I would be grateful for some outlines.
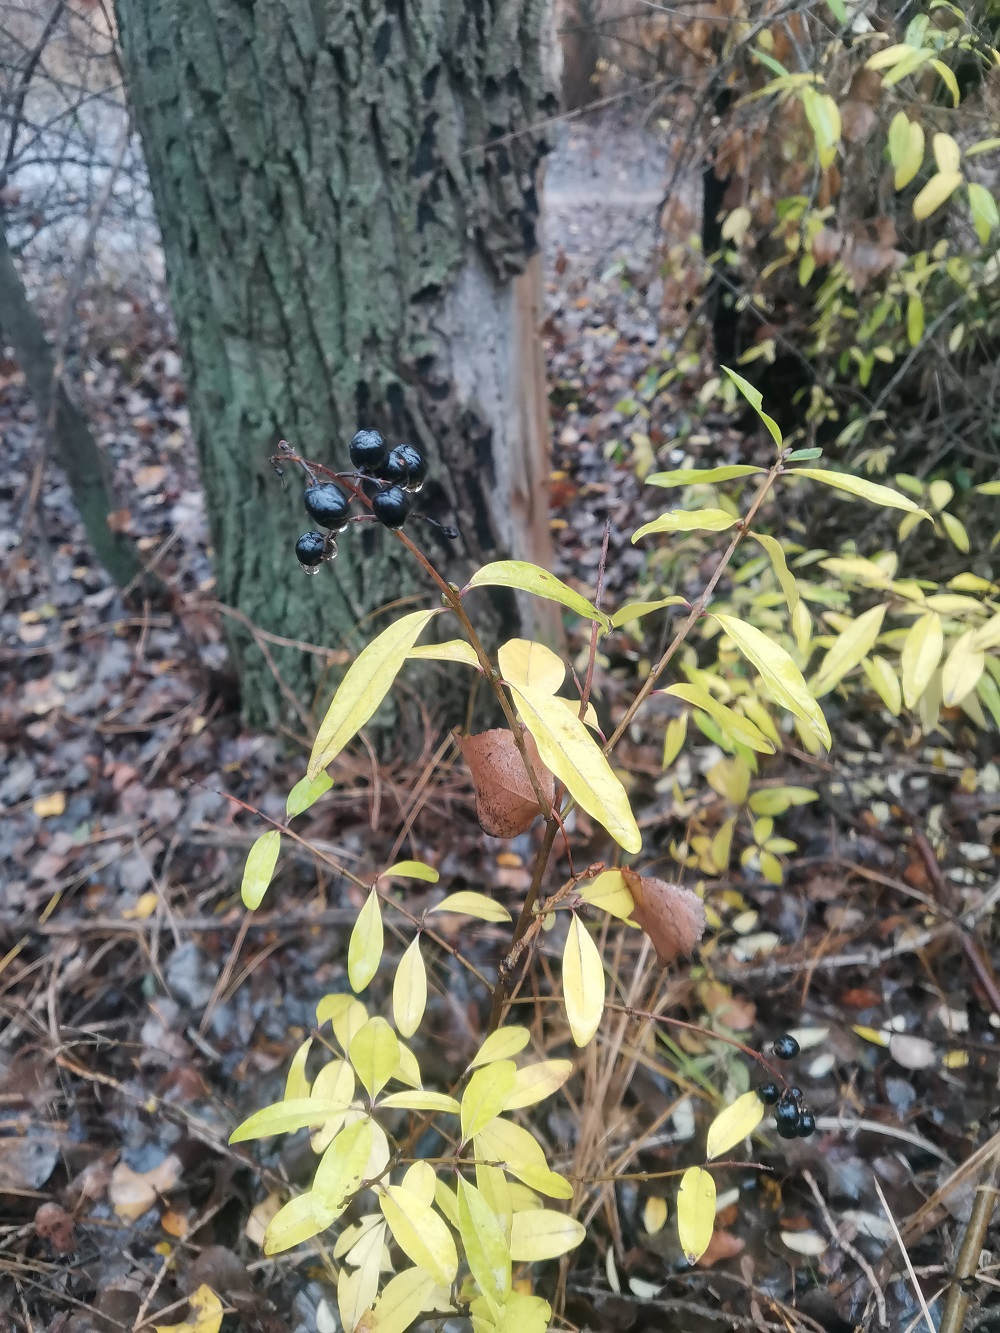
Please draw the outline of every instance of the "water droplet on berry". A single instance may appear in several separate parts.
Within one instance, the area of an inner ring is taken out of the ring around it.
[[[314,576],[318,574],[319,570],[319,565],[307,565],[300,561],[299,562],[299,567],[307,576]]]

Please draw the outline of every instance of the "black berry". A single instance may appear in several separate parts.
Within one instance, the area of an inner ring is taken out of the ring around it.
[[[346,525],[349,513],[349,500],[343,491],[334,483],[319,483],[311,486],[304,492],[304,502],[307,513],[319,526],[332,531],[339,531]]]
[[[351,442],[349,450],[351,462],[356,468],[367,471],[375,471],[386,459],[387,447],[381,434],[376,430],[362,430],[357,432]]]
[[[804,1095],[802,1089],[796,1086],[792,1086],[788,1088],[788,1095],[792,1097],[798,1104],[801,1104]]]
[[[422,453],[413,444],[402,444],[393,449],[389,457],[390,461],[394,459],[406,469],[406,479],[404,483],[408,489],[419,490],[426,478],[428,469],[427,461]]]
[[[368,476],[363,476],[360,481],[360,488],[363,493],[369,500],[373,500],[376,495],[380,494],[383,489],[383,485],[378,479]]]
[[[386,458],[377,471],[378,478],[388,483],[401,486],[406,483],[409,475],[405,459],[400,452],[400,446],[391,450]]]
[[[381,524],[391,529],[398,529],[402,527],[409,511],[410,501],[406,493],[398,486],[392,486],[372,498],[372,512]]]
[[[802,1110],[798,1128],[798,1135],[803,1138],[810,1137],[816,1130],[816,1122],[814,1114],[808,1110]]]
[[[796,1057],[800,1051],[800,1046],[796,1039],[789,1034],[784,1034],[776,1039],[773,1045],[774,1054],[780,1060],[790,1060]]]
[[[310,568],[317,566],[323,561],[326,551],[326,538],[321,534],[313,530],[304,534],[297,540],[295,548],[296,555],[301,565]]]
[[[801,1117],[799,1104],[786,1092],[780,1099],[775,1109],[775,1121],[778,1134],[783,1138],[793,1138],[798,1136]]]
[[[781,1094],[778,1086],[774,1081],[769,1081],[757,1088],[757,1094],[760,1100],[766,1105],[773,1105],[778,1101]]]

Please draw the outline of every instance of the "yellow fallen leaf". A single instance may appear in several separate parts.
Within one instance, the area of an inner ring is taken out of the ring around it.
[[[158,894],[154,891],[149,891],[141,895],[134,906],[123,911],[122,915],[123,919],[134,920],[141,920],[148,919],[155,911],[159,902]]]
[[[58,816],[64,813],[66,805],[65,794],[60,790],[37,798],[33,803],[32,809],[36,816],[42,818]]]

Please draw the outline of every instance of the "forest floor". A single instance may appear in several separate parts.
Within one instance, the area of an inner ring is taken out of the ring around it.
[[[0,424],[7,454],[0,484],[0,542],[4,551],[0,774],[0,1329],[114,1333],[182,1320],[186,1294],[207,1281],[248,1331],[311,1333],[335,1328],[334,1262],[322,1244],[265,1261],[258,1243],[267,1218],[314,1161],[301,1135],[249,1149],[226,1145],[234,1125],[281,1094],[291,1054],[313,1028],[316,1000],[345,986],[345,933],[363,899],[304,852],[288,857],[264,907],[249,918],[238,898],[242,861],[260,826],[245,805],[279,819],[303,761],[281,738],[245,732],[233,711],[179,361],[160,299],[121,282],[113,295],[94,284],[83,294],[77,358],[81,395],[115,470],[119,522],[177,594],[177,614],[128,611],[88,554],[64,481],[42,458],[39,427],[16,364],[0,361]],[[979,1186],[991,1185],[997,1152],[1000,1015],[992,967],[1000,777],[988,745],[965,730],[924,740],[874,712],[829,700],[838,746],[828,760],[790,750],[768,763],[767,780],[813,787],[819,796],[784,822],[795,843],[780,889],[735,862],[730,876],[705,888],[720,912],[710,957],[669,973],[670,1013],[758,1048],[791,1029],[804,1047],[791,1071],[820,1122],[816,1137],[781,1144],[766,1119],[754,1144],[754,1163],[725,1173],[714,1246],[694,1270],[681,1257],[672,1224],[650,1231],[648,1197],[667,1190],[633,1178],[698,1163],[704,1128],[724,1096],[754,1071],[706,1035],[662,1045],[635,1062],[607,1116],[607,1160],[631,1162],[614,1191],[584,1188],[591,1234],[568,1271],[565,1328],[699,1333],[745,1327],[832,1333],[920,1327],[925,1297],[937,1320]],[[654,122],[570,122],[548,169],[546,332],[555,442],[552,506],[560,575],[592,596],[604,526],[610,522],[609,605],[649,592],[657,580],[628,535],[664,503],[638,480],[653,462],[753,460],[762,446],[722,419],[696,417],[705,361],[639,412],[636,387],[676,355],[688,314],[657,262],[666,141]],[[427,755],[419,766],[344,761],[334,790],[305,817],[308,840],[371,880],[413,816],[402,852],[435,863],[448,891],[487,884],[513,902],[525,891],[534,833],[505,844],[481,835],[462,767]],[[697,766],[661,773],[662,715],[624,746],[650,867],[678,878],[669,850],[693,819],[722,818]],[[430,1042],[413,1041],[429,1085],[449,1087],[484,1034],[483,996],[438,960],[432,970]],[[668,630],[654,620],[645,638],[615,634],[602,649],[594,686],[611,717]],[[970,1286],[970,1328],[994,1329],[1000,1270],[986,1260]],[[541,1125],[560,1169],[574,1160],[574,1121],[563,1106]],[[494,966],[502,935],[485,926],[462,949],[483,970]],[[607,853],[598,831],[579,821],[576,833],[592,860]],[[540,1266],[537,1290],[552,1292],[556,1266]],[[705,569],[684,572],[682,592],[704,584]],[[414,891],[412,911],[441,895]]]

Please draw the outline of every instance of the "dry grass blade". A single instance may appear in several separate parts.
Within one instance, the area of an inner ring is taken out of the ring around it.
[[[873,1174],[872,1179],[873,1185],[891,1227],[901,1254],[903,1258],[911,1284],[921,1308],[929,1333],[938,1333],[912,1265],[911,1261],[894,1217],[887,1202],[883,1191],[877,1177]]]

